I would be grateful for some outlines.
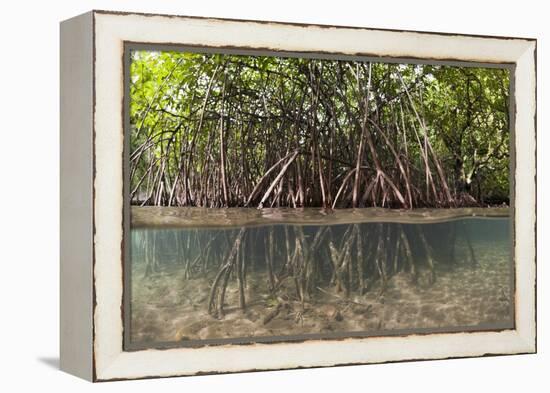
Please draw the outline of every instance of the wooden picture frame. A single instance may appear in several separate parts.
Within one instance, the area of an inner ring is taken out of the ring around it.
[[[532,39],[299,24],[98,11],[92,11],[61,23],[61,302],[60,337],[61,369],[90,381],[99,381],[342,365],[527,353],[536,353],[536,42]],[[514,300],[514,326],[507,329],[403,334],[380,336],[353,336],[327,339],[313,338],[284,342],[224,343],[193,347],[124,349],[125,308],[129,307],[124,298],[126,238],[129,211],[124,191],[126,88],[125,84],[126,50],[140,46],[154,48],[200,48],[228,53],[274,53],[321,58],[363,59],[430,64],[469,64],[498,65],[510,68],[514,104],[511,145],[511,212],[513,220]]]

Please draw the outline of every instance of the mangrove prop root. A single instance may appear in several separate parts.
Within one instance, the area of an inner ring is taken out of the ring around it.
[[[275,280],[273,271],[274,253],[274,243],[273,228],[270,228],[268,237],[266,239],[267,246],[266,247],[267,259],[266,257],[268,269],[269,287],[270,291],[273,292],[275,287]]]
[[[282,307],[282,303],[278,303],[276,307],[269,313],[263,318],[263,325],[265,325],[267,324],[275,318],[279,314]]]
[[[224,263],[219,270],[215,278],[211,288],[208,304],[208,311],[212,316],[216,308],[216,295],[218,295],[217,311],[217,315],[220,319],[224,316],[223,305],[225,296],[225,292],[231,271],[236,261],[238,262],[238,255],[242,240],[245,233],[245,229],[243,226],[238,233],[232,247],[227,256]],[[221,282],[221,288],[219,287]],[[223,277],[223,282],[221,281]]]
[[[436,275],[433,256],[432,257],[432,252],[431,248],[426,239],[423,232],[422,228],[417,228],[417,232],[421,241],[421,243],[424,248],[426,256],[426,260],[428,264],[428,267],[430,271],[430,278],[429,283],[430,285],[435,283],[436,279]]]
[[[358,232],[356,244],[357,248],[357,267],[358,283],[358,287],[359,295],[363,295],[365,290],[364,285],[364,278],[363,267],[364,263],[363,258],[363,248],[362,237],[360,232]]]
[[[469,254],[469,258],[472,265],[473,267],[478,266],[478,262],[476,258],[475,254],[471,241],[469,233],[465,225],[462,221],[461,225],[465,240],[468,248]]]
[[[414,259],[413,258],[409,240],[401,223],[399,226],[400,236],[408,265],[409,271],[412,277],[412,282],[417,282],[418,277]]]
[[[246,302],[244,289],[245,281],[244,275],[245,265],[245,252],[240,247],[239,253],[240,257],[238,258],[237,267],[237,271],[238,269],[237,275],[239,290],[239,305],[243,313],[246,309]]]
[[[428,281],[430,285],[436,282],[435,260],[432,248],[422,227],[410,227],[403,224],[378,223],[370,226],[355,224],[348,225],[343,233],[327,226],[307,227],[298,225],[286,226],[279,233],[276,228],[243,228],[225,234],[226,242],[213,242],[208,249],[211,254],[221,253],[223,249],[228,250],[219,266],[212,262],[211,269],[216,269],[208,299],[208,313],[214,317],[223,319],[227,286],[235,279],[237,296],[229,298],[244,312],[247,307],[246,289],[247,283],[247,269],[254,269],[253,264],[258,251],[255,245],[260,244],[259,254],[264,260],[261,266],[265,266],[265,281],[262,285],[266,293],[295,300],[305,306],[305,302],[313,301],[318,288],[333,287],[334,293],[341,293],[342,298],[351,299],[353,294],[363,296],[375,283],[379,283],[379,297],[384,293],[392,277],[402,271],[410,273],[413,283],[418,282],[419,267],[414,253],[420,251],[429,276]],[[205,263],[206,257],[197,262],[198,255],[191,255],[188,264],[192,267],[197,263]]]

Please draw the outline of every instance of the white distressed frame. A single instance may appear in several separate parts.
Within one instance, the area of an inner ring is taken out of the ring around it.
[[[536,126],[536,40],[516,39],[333,27],[151,15],[93,12],[94,75],[94,141],[93,151],[95,167],[93,213],[95,232],[93,240],[94,263],[93,267],[95,306],[93,310],[93,380],[103,380],[278,369],[440,358],[478,356],[493,354],[531,353],[536,351],[536,315],[535,304],[536,272],[535,237],[536,213]],[[344,339],[340,340],[312,340],[301,343],[279,343],[154,350],[123,351],[123,320],[121,311],[123,290],[122,252],[123,226],[123,62],[124,42],[218,47],[259,48],[275,51],[316,52],[401,58],[466,61],[488,63],[515,63],[514,83],[515,87],[515,189],[520,191],[513,193],[515,206],[515,330]]]

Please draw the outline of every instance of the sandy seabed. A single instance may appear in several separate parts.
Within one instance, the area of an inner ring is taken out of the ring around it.
[[[334,288],[320,288],[312,298],[302,303],[297,300],[290,282],[279,290],[276,298],[267,291],[266,273],[248,272],[246,290],[247,306],[245,312],[238,307],[238,290],[236,282],[231,281],[227,289],[225,316],[219,320],[208,314],[208,296],[213,277],[184,279],[183,269],[173,269],[145,277],[143,264],[135,264],[132,273],[130,342],[134,345],[154,347],[158,343],[175,345],[191,340],[261,337],[356,332],[371,334],[382,331],[418,329],[453,329],[464,327],[486,329],[513,323],[512,286],[509,250],[488,242],[478,254],[476,267],[464,262],[451,267],[436,268],[436,282],[430,285],[427,271],[421,272],[417,283],[413,281],[410,273],[400,272],[389,279],[385,289],[381,292],[379,283],[374,283],[364,295],[345,298],[344,294],[335,292]]]

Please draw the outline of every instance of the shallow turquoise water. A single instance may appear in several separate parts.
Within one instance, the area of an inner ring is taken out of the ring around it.
[[[238,228],[135,228],[131,230],[130,271],[130,306],[131,342],[143,346],[198,340],[220,339],[359,332],[369,333],[399,331],[507,328],[513,326],[513,265],[511,257],[511,228],[509,218],[465,218],[439,223],[374,223],[323,225],[262,225]],[[210,294],[217,276],[226,264],[231,264],[221,316],[218,312],[220,302],[209,312]],[[282,309],[272,320],[264,321],[277,307]]]

